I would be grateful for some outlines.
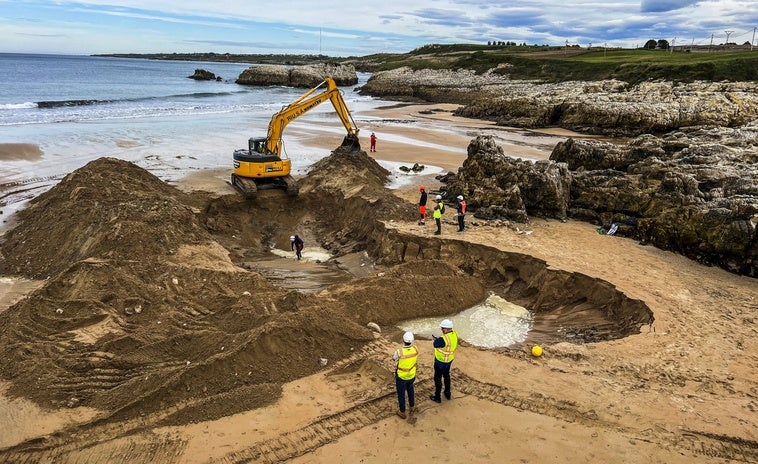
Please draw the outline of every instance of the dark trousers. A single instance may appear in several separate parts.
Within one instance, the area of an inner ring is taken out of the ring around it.
[[[451,399],[451,384],[450,373],[451,363],[444,364],[441,368],[436,361],[434,364],[434,379],[435,389],[434,398],[437,399],[441,398],[440,394],[442,390],[442,382],[444,378],[444,394],[447,399]]]
[[[436,232],[438,235],[441,234],[441,219],[439,218],[435,218],[436,226],[437,226],[437,230]]]
[[[398,399],[399,409],[402,413],[406,411],[405,404],[405,397],[407,391],[408,399],[408,404],[412,409],[415,405],[414,388],[414,383],[415,379],[405,380],[401,379],[396,376],[396,386]]]
[[[465,227],[464,221],[465,217],[465,215],[458,215],[457,217],[458,225],[458,229],[459,231],[463,231]]]

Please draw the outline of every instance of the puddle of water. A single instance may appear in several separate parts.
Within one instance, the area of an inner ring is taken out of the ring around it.
[[[532,315],[527,309],[511,303],[497,295],[491,294],[485,301],[458,314],[447,317],[453,321],[454,327],[460,338],[473,345],[486,348],[498,348],[524,342],[531,327]],[[400,329],[430,338],[440,333],[439,324],[443,318],[439,317],[409,320],[399,324]]]
[[[317,247],[313,247],[302,251],[302,260],[296,260],[295,251],[273,248],[269,252],[276,257],[272,258],[241,263],[245,268],[263,275],[268,281],[277,286],[306,293],[314,293],[330,285],[348,281],[353,277],[349,273],[326,264],[333,262],[332,255],[326,250]]]
[[[326,249],[318,248],[305,248],[302,252],[302,259],[299,261],[310,262],[325,262],[331,259],[333,257]],[[296,256],[294,251],[275,248],[271,248],[270,253],[283,258],[288,258],[296,260]]]

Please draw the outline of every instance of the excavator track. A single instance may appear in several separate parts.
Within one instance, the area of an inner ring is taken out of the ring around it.
[[[233,173],[231,175],[231,182],[232,186],[236,189],[243,195],[245,199],[251,199],[256,197],[258,190],[257,185],[254,180],[238,176]]]
[[[291,175],[287,175],[282,178],[283,183],[284,182],[287,194],[293,197],[299,195],[299,186],[296,181]]]

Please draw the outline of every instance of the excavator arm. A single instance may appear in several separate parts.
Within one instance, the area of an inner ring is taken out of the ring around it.
[[[359,149],[358,140],[359,131],[345,102],[340,91],[332,78],[327,77],[324,81],[295,100],[273,116],[269,124],[266,141],[266,149],[268,153],[281,156],[283,146],[282,137],[283,131],[288,124],[312,109],[329,99],[334,107],[347,133],[343,146],[349,142],[354,149]],[[326,84],[326,89],[322,92],[314,95],[314,93]]]

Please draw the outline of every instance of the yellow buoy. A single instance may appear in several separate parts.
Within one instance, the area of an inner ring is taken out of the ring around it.
[[[542,355],[543,351],[542,347],[538,345],[536,345],[532,347],[531,350],[532,355],[536,357],[540,357]]]

